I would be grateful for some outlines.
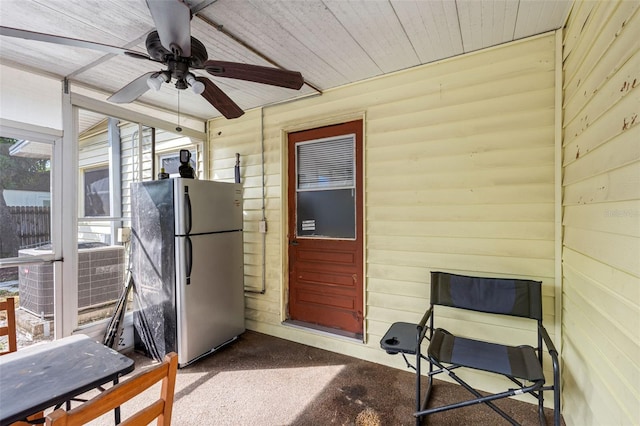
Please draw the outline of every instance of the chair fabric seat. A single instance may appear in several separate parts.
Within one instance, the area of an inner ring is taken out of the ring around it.
[[[439,328],[435,330],[428,349],[428,355],[438,362],[456,365],[505,375],[534,382],[545,379],[535,351],[531,346],[509,346],[458,337],[443,329]]]

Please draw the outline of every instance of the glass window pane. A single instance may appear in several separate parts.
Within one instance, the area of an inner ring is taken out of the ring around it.
[[[165,169],[165,173],[168,173],[172,177],[179,177],[180,157],[179,152],[169,154],[160,156],[160,167]],[[191,151],[191,157],[189,162],[191,166],[194,170],[197,170],[197,154],[195,150]]]
[[[337,190],[315,191],[305,191],[297,193],[297,235],[303,237],[319,237],[353,239],[356,235],[355,226],[355,189],[338,189]]]
[[[297,236],[352,239],[356,237],[355,204],[355,134],[302,142],[296,144],[297,191],[296,208]]]
[[[105,216],[110,216],[109,168],[107,167],[84,171],[84,212],[86,217]]]
[[[354,188],[355,154],[355,135],[347,135],[340,137],[300,143],[296,145],[297,175],[298,190],[338,188]]]

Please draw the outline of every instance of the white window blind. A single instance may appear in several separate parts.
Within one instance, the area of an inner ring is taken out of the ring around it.
[[[334,138],[303,142],[296,145],[297,174],[297,190],[305,190],[355,188],[355,134]]]

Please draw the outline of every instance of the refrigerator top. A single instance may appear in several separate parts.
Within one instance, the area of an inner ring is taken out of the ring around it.
[[[202,234],[243,230],[243,214],[242,185],[234,183],[178,178],[173,178],[173,184],[175,211],[175,231],[177,236],[192,234]]]

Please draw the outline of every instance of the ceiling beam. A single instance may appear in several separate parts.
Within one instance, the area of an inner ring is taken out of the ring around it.
[[[107,61],[118,55],[114,53],[108,53],[100,58],[74,71],[66,76],[67,79],[72,79],[76,76],[84,72],[102,64]],[[126,44],[123,48],[125,49],[129,49],[145,41],[148,35],[148,32],[145,33],[136,39]],[[130,57],[133,59],[142,59],[135,57]]]

